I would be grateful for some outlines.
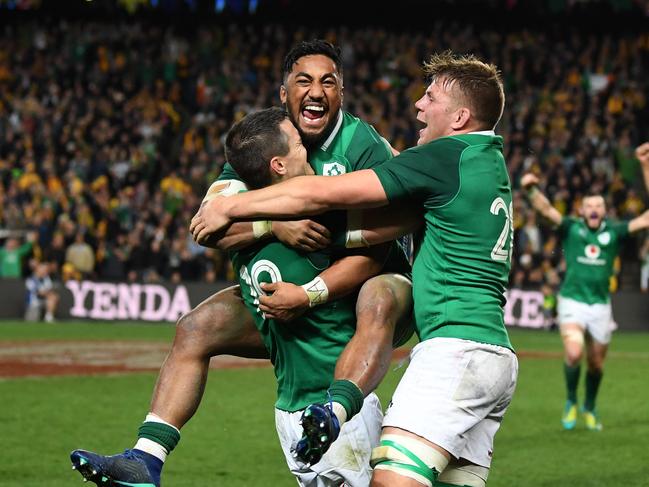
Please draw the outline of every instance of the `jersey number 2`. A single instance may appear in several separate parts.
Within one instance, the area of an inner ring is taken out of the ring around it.
[[[505,215],[505,223],[497,241],[491,252],[491,256],[492,260],[502,262],[511,262],[513,245],[513,206],[511,202],[508,207],[502,197],[498,197],[491,203],[490,211],[492,214],[497,216],[502,211]],[[510,238],[509,250],[504,249],[507,243],[508,235]]]

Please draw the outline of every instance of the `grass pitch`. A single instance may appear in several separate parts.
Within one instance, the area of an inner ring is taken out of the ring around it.
[[[649,486],[649,468],[646,445],[649,434],[649,390],[646,372],[649,367],[649,334],[619,332],[614,336],[597,405],[605,427],[601,433],[587,432],[581,423],[571,432],[561,431],[560,415],[564,400],[560,338],[557,333],[511,330],[512,340],[521,357],[518,389],[496,440],[494,459],[489,482],[490,487],[546,487],[561,485],[576,487]],[[147,411],[151,392],[156,378],[155,372],[123,375],[14,379],[0,379],[0,423],[4,444],[0,458],[0,487],[55,487],[81,484],[81,477],[71,470],[68,455],[74,448],[84,448],[111,454],[132,446],[136,439],[137,429]],[[196,415],[183,430],[182,441],[166,462],[162,485],[173,487],[208,485],[293,487],[295,482],[287,470],[275,436],[273,407],[275,388],[272,368],[211,370],[204,401]],[[55,325],[26,325],[22,323],[0,323],[0,341],[94,339],[112,340],[171,341],[173,330],[172,326],[63,323]],[[404,370],[395,364],[378,391],[384,406]]]

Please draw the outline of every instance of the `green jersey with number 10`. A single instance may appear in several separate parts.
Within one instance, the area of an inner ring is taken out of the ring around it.
[[[311,281],[330,264],[330,257],[325,253],[318,252],[304,254],[277,242],[259,244],[235,253],[232,264],[238,273],[243,301],[253,316],[256,326],[261,334],[273,364],[278,385],[276,408],[291,412],[305,408],[310,403],[323,401],[334,374],[337,359],[355,331],[355,294],[314,307],[295,320],[285,323],[265,318],[258,308],[258,297],[262,292],[260,283],[284,281],[300,285]]]
[[[423,237],[417,244],[413,269],[413,291],[417,331],[421,341],[437,337],[447,337],[465,339],[512,348],[504,323],[505,294],[511,262],[513,230],[511,185],[502,152],[502,138],[489,131],[440,138],[423,145],[409,149],[393,159],[374,169],[390,201],[406,199],[416,202],[426,210]]]

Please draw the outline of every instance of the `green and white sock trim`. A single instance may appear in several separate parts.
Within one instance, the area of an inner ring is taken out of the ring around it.
[[[176,427],[162,419],[153,413],[149,413],[140,427],[138,431],[138,441],[133,448],[143,451],[152,455],[164,462],[168,454],[173,450],[180,440],[180,431]]]

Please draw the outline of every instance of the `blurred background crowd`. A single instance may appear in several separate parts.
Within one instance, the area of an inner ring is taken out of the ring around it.
[[[496,132],[504,136],[506,156],[515,193],[515,245],[512,285],[545,289],[549,297],[560,281],[563,265],[556,235],[536,219],[517,183],[523,172],[533,170],[543,177],[543,189],[562,214],[574,214],[583,194],[592,188],[606,195],[612,218],[632,218],[644,210],[648,203],[638,163],[633,154],[635,146],[649,138],[649,30],[623,29],[605,34],[585,29],[506,23],[492,29],[473,21],[431,20],[425,28],[355,26],[299,27],[294,23],[255,22],[250,19],[194,24],[184,29],[164,21],[124,16],[109,21],[27,17],[0,25],[0,277],[27,277],[41,261],[49,264],[50,275],[57,280],[85,278],[148,282],[235,279],[225,254],[194,245],[187,227],[205,192],[224,164],[223,139],[230,124],[252,110],[277,105],[283,56],[296,41],[321,36],[341,46],[344,60],[345,109],[368,121],[400,151],[415,144],[418,127],[413,104],[424,91],[420,65],[430,53],[446,49],[473,53],[498,65],[503,73],[508,106]],[[649,254],[642,238],[628,243],[620,261],[620,280],[611,286],[639,289],[641,256]]]

